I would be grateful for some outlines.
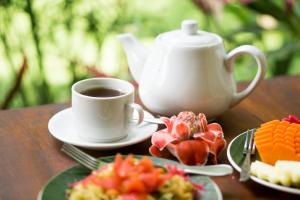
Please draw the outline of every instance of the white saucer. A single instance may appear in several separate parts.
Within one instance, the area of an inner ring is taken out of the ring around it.
[[[105,150],[113,149],[127,146],[135,144],[145,140],[151,136],[153,132],[157,131],[158,125],[156,124],[152,124],[144,122],[138,126],[133,127],[128,131],[129,133],[127,137],[115,142],[107,143],[98,143],[82,141],[77,134],[74,129],[72,122],[72,115],[71,108],[67,108],[57,113],[49,120],[48,125],[48,129],[52,136],[59,140],[63,142],[82,147],[90,149]],[[145,118],[154,118],[149,112],[144,111]]]

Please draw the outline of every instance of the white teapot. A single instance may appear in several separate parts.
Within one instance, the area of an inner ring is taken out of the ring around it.
[[[181,25],[181,29],[160,34],[156,39],[153,48],[149,50],[139,43],[133,35],[128,33],[122,34],[118,36],[118,40],[122,43],[126,53],[130,70],[135,81],[139,83],[139,95],[144,106],[154,113],[166,116],[170,116],[178,113],[184,110],[191,111],[198,113],[202,112],[209,118],[214,118],[238,103],[253,91],[256,86],[264,77],[266,70],[266,60],[264,54],[256,47],[249,45],[245,45],[238,47],[226,55],[222,38],[215,34],[198,30],[198,23],[194,20],[184,20]],[[258,70],[254,79],[245,90],[237,93],[236,86],[233,74],[233,65],[236,57],[244,54],[248,54],[254,57],[258,66]]]

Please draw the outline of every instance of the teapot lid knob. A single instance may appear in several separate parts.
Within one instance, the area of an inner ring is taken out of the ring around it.
[[[198,29],[198,24],[196,20],[184,20],[183,22],[182,20],[181,26],[181,30],[185,33],[189,35],[193,35],[197,33]]]

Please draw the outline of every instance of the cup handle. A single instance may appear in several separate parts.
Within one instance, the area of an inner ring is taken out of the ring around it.
[[[142,107],[138,104],[134,103],[130,103],[132,104],[127,104],[127,107],[137,111],[138,115],[138,118],[137,123],[133,123],[136,125],[138,125],[142,123],[144,119],[144,111]]]
[[[231,107],[235,105],[250,94],[264,77],[266,72],[266,68],[267,64],[266,63],[266,59],[262,51],[255,47],[250,45],[244,45],[234,49],[230,52],[228,54],[225,61],[225,66],[227,71],[231,73],[233,72],[233,68],[236,57],[242,55],[247,54],[253,56],[257,64],[258,68],[257,72],[254,78],[251,83],[247,86],[247,88],[240,92],[235,92],[231,101],[230,106]]]

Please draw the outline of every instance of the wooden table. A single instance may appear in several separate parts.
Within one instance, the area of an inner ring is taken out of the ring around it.
[[[49,118],[57,112],[67,107],[67,104],[60,104],[56,105],[48,105],[21,109],[1,111],[0,114],[0,200],[31,200],[35,199],[39,191],[49,178],[61,171],[73,165],[74,161],[69,158],[60,151],[61,143],[55,139],[49,134],[47,126]],[[300,116],[300,76],[292,77],[279,77],[263,81],[254,92],[237,106],[220,116],[217,120],[223,127],[226,139],[228,143],[238,134],[247,129],[259,126],[263,122],[275,119],[280,119],[289,114],[294,114]],[[240,174],[236,173],[230,176],[213,178],[222,191],[224,199],[252,199],[256,198],[263,199],[300,199],[300,197],[270,189],[250,181],[241,184],[238,180]],[[129,153],[148,154],[148,148],[150,144],[150,140],[128,147],[112,151],[86,151],[96,156],[113,155],[119,152],[124,154]],[[220,157],[220,162],[224,163],[228,163],[225,150]],[[245,84],[239,84],[240,87]]]

